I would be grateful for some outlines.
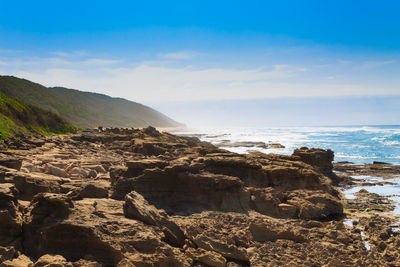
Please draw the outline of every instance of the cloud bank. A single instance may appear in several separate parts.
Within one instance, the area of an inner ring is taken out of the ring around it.
[[[364,80],[365,73],[381,68],[389,67],[397,67],[397,60],[375,61],[363,61],[355,64],[353,60],[333,59],[327,64],[290,64],[283,62],[279,64],[266,63],[261,65],[243,68],[235,68],[227,66],[202,66],[194,64],[196,59],[201,53],[184,51],[169,53],[160,53],[154,56],[151,61],[135,61],[118,58],[109,58],[93,57],[82,51],[70,52],[53,52],[49,57],[8,57],[0,54],[0,74],[19,76],[49,86],[59,86],[102,93],[146,103],[172,101],[213,100],[294,97],[321,96],[326,97],[349,96],[400,95],[399,83],[382,81],[378,78]],[[191,60],[189,63],[181,60]]]

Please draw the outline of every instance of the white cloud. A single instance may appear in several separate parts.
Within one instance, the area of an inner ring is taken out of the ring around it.
[[[301,82],[295,78],[302,73],[300,69],[289,66],[274,68],[269,71],[258,69],[248,69],[240,70],[224,68],[195,69],[187,67],[179,68],[141,64],[136,67],[104,68],[93,69],[51,68],[39,72],[30,70],[18,71],[13,74],[50,86],[55,86],[59,85],[89,91],[94,91],[127,98],[136,101],[144,102],[190,100],[229,99],[266,98],[292,96],[333,96],[356,95],[373,95],[377,93],[374,87],[357,84],[334,82],[317,83]],[[387,88],[382,94],[397,93],[399,88]]]
[[[369,69],[378,68],[383,66],[392,64],[396,63],[396,60],[390,60],[386,61],[370,61],[364,62],[361,66],[361,68],[365,69]]]
[[[197,52],[183,51],[179,51],[177,52],[165,53],[161,53],[158,55],[162,58],[176,60],[185,60],[192,59],[200,55],[201,54]]]
[[[122,60],[106,58],[82,56],[77,58],[66,57],[60,55],[52,57],[5,60],[0,58],[0,73],[22,77],[49,86],[61,86],[83,90],[97,92],[141,102],[185,100],[234,99],[309,96],[336,96],[390,94],[399,94],[398,83],[384,84],[377,81],[375,83],[352,77],[345,72],[354,67],[340,65],[336,68],[333,66],[318,70],[318,66],[304,66],[289,64],[272,64],[254,68],[246,68],[238,69],[226,67],[212,68],[195,68],[180,62],[181,66],[171,66],[171,60],[136,62],[129,63],[126,59]],[[174,58],[184,58],[183,54]],[[346,75],[337,74],[338,70]],[[383,65],[393,63],[385,61]],[[193,64],[194,60],[187,63]]]
[[[353,62],[351,60],[339,59],[338,58],[337,62],[344,65],[350,64]]]
[[[116,64],[122,62],[119,60],[104,59],[96,58],[90,58],[92,59],[88,59],[81,62],[80,63],[87,65],[109,65]]]
[[[50,53],[50,54],[61,57],[80,57],[84,56],[88,54],[86,51],[81,50],[78,50],[74,51],[55,51]]]

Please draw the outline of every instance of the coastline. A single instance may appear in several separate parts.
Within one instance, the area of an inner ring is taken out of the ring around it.
[[[200,140],[196,137],[178,136],[149,127],[144,129],[110,129],[103,132],[85,132],[76,134],[32,139],[28,137],[21,138],[12,149],[1,151],[0,170],[2,179],[0,185],[0,217],[5,223],[0,226],[2,254],[0,259],[10,264],[24,261],[28,264],[58,261],[75,266],[237,266],[310,266],[321,265],[352,266],[356,265],[393,266],[400,264],[400,255],[395,248],[400,244],[400,237],[387,219],[380,216],[363,217],[350,226],[345,217],[346,211],[341,194],[333,184],[338,177],[333,171],[333,152],[329,150],[300,148],[291,155],[265,154],[258,152],[237,154]]]
[[[333,169],[338,182],[337,187],[343,195],[344,211],[344,218],[343,222],[350,230],[362,233],[362,239],[367,250],[371,252],[371,246],[378,250],[384,250],[387,246],[386,242],[392,234],[398,236],[400,229],[400,164],[394,164],[381,161],[355,163],[348,161],[338,161],[333,163]],[[266,147],[264,142],[256,141],[246,141],[242,140],[235,142],[230,140],[231,136],[227,133],[220,133],[216,135],[204,134],[193,135],[209,141],[212,140],[215,145],[221,148],[241,153],[251,153],[258,150],[264,152],[263,148],[267,148],[273,154],[274,150]],[[224,137],[223,143],[221,140],[214,141],[213,138]],[[379,231],[384,238],[381,238],[376,236]],[[346,159],[357,158],[350,155]],[[378,229],[369,226],[374,226],[379,225]],[[386,231],[386,235],[381,233]],[[243,148],[238,150],[239,147]]]

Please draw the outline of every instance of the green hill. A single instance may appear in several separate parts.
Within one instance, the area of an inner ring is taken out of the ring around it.
[[[0,141],[7,139],[10,135],[14,135],[22,133],[30,133],[43,135],[47,135],[52,133],[59,134],[67,133],[76,131],[76,127],[72,125],[56,114],[31,105],[27,105],[8,96],[0,92]]]
[[[157,127],[173,127],[182,125],[159,112],[147,106],[120,98],[113,98],[106,95],[81,91],[59,87],[49,88],[33,82],[11,76],[0,76],[0,92],[21,101],[55,113],[74,124],[80,127],[94,128],[98,126],[109,127],[145,127],[150,125]]]

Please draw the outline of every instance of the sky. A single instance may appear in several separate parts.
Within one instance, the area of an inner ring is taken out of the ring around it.
[[[400,90],[400,1],[287,1],[194,1],[18,1],[0,0],[0,74],[18,76],[49,86],[60,86],[105,94],[147,104],[188,125],[205,124],[245,124],[250,121],[242,116],[231,115],[238,113],[260,118],[251,124],[294,124],[293,117],[305,124],[353,124],[359,122],[374,124],[400,124],[400,109],[391,110],[392,117],[387,115],[382,100],[399,100]],[[272,108],[288,114],[275,119],[263,119],[259,115],[271,113]],[[339,107],[328,112],[325,107],[331,99]],[[247,112],[253,105],[257,105],[257,114]],[[297,117],[299,109],[311,116]],[[370,104],[368,112],[358,105]],[[218,107],[224,108],[226,116],[219,113]],[[348,116],[337,115],[345,109]],[[301,106],[294,108],[292,99]]]

